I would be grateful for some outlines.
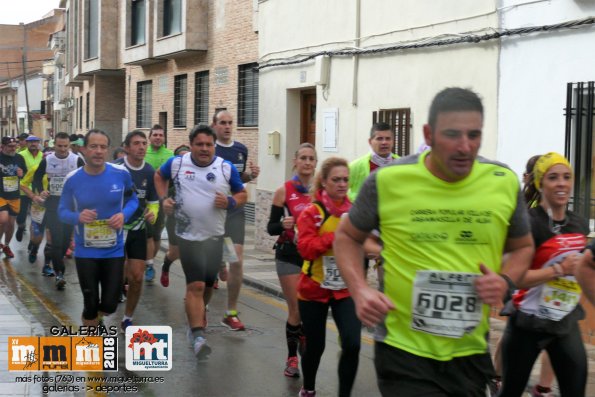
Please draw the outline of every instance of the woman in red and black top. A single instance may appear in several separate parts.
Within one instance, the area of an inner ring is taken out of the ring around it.
[[[275,245],[275,257],[277,273],[288,307],[288,317],[286,325],[286,334],[288,353],[284,375],[290,377],[299,377],[298,359],[297,355],[298,347],[303,341],[303,337],[297,299],[297,286],[303,260],[297,251],[296,240],[296,221],[300,214],[311,202],[309,191],[311,181],[314,175],[317,161],[316,152],[314,146],[308,143],[303,143],[295,153],[294,164],[295,176],[277,189],[274,195],[267,230],[270,235],[278,235],[279,237]]]
[[[303,386],[299,396],[315,396],[316,375],[325,346],[327,317],[330,308],[340,336],[341,344],[341,352],[338,369],[339,381],[339,396],[350,396],[358,366],[361,334],[361,324],[356,315],[354,303],[336,265],[333,249],[334,235],[342,215],[350,209],[351,203],[347,196],[349,177],[349,169],[346,160],[332,156],[324,161],[314,183],[314,194],[312,204],[302,212],[297,222],[299,234],[298,249],[304,261],[298,285],[298,304],[307,346],[306,350],[302,358]]]
[[[584,396],[587,377],[587,358],[578,321],[584,318],[584,312],[579,302],[581,291],[574,276],[574,268],[580,260],[579,252],[584,249],[589,228],[586,220],[567,209],[573,185],[573,171],[567,159],[556,153],[548,153],[538,159],[534,167],[534,182],[539,194],[539,205],[529,210],[532,233],[536,248],[534,260],[519,286],[521,290],[514,295],[515,311],[509,319],[502,341],[503,381],[499,397],[517,397],[523,394],[534,363],[542,349],[547,351],[556,376],[562,397],[577,397]],[[533,389],[532,396],[544,395],[546,391]]]

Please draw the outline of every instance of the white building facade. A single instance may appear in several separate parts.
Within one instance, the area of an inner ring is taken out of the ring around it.
[[[460,39],[472,32],[477,35],[491,32],[499,23],[497,6],[493,0],[462,0],[455,2],[420,2],[412,0],[378,0],[370,2],[336,0],[292,2],[270,0],[259,3],[260,113],[259,165],[263,171],[259,179],[256,200],[256,232],[265,231],[273,191],[292,175],[292,159],[299,144],[308,141],[315,144],[320,161],[330,156],[342,156],[350,161],[368,152],[369,130],[374,120],[388,121],[394,127],[398,142],[395,151],[401,154],[414,153],[423,141],[422,127],[426,122],[429,105],[434,95],[443,88],[453,86],[471,88],[483,98],[486,111],[482,155],[495,158],[497,146],[497,106],[499,41],[468,42]],[[280,132],[280,148],[269,148],[269,132]],[[256,238],[263,248],[270,248],[271,241],[266,239],[264,234]],[[462,41],[458,44],[444,45],[445,40]],[[394,50],[409,45],[409,49]],[[323,52],[331,56],[322,57]]]

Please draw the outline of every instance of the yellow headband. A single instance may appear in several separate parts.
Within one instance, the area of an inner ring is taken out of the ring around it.
[[[572,168],[568,160],[563,156],[559,154],[554,152],[550,152],[541,156],[536,162],[533,169],[534,177],[534,183],[538,191],[541,187],[541,181],[546,172],[553,166],[557,164],[561,164],[567,166],[572,172]]]

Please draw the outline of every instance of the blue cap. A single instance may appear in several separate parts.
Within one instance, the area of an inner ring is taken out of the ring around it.
[[[26,142],[35,141],[39,141],[42,139],[34,135],[29,135],[25,140]]]

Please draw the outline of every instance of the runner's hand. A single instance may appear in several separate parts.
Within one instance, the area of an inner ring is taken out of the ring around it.
[[[169,197],[164,200],[163,199],[162,205],[164,212],[168,215],[172,215],[174,212],[175,205],[175,201],[173,200],[174,199]]]
[[[486,304],[491,305],[500,305],[504,298],[508,289],[508,283],[500,275],[493,271],[483,264],[480,264],[480,270],[482,275],[476,278],[474,282],[475,289],[479,298]]]
[[[282,225],[284,229],[288,230],[293,228],[295,224],[295,221],[294,217],[290,216],[286,216],[288,217],[284,217],[282,221]]]
[[[149,209],[145,209],[145,212],[144,217],[146,221],[152,224],[154,223],[155,216],[153,212],[148,210]]]
[[[249,162],[250,174],[251,180],[253,180],[257,178],[259,176],[260,170],[259,166],[255,165],[251,162]]]
[[[216,195],[215,199],[214,204],[216,208],[225,209],[227,209],[228,203],[227,195],[224,194],[220,192],[216,192]]]
[[[560,264],[561,267],[564,274],[565,275],[574,275],[574,272],[580,263],[582,255],[578,254],[574,253],[576,254],[571,254],[566,257],[565,258]]]
[[[120,212],[120,213],[115,214],[111,217],[109,218],[108,222],[107,222],[110,227],[116,230],[118,230],[122,228],[124,224],[124,214]]]
[[[97,218],[97,214],[96,210],[86,209],[84,209],[79,215],[79,221],[82,223],[90,223],[96,220]]]
[[[395,307],[391,300],[384,294],[368,286],[367,286],[357,292],[357,295],[352,295],[356,306],[356,312],[357,316],[365,326],[370,327],[382,322],[389,311],[394,309]]]

